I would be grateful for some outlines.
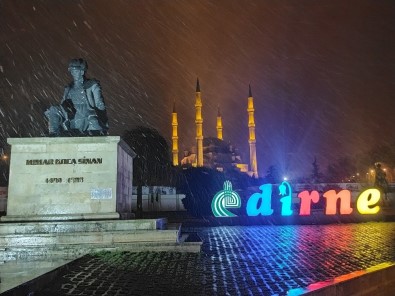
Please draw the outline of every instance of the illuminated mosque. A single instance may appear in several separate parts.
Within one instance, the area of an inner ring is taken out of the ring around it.
[[[250,165],[243,163],[239,154],[233,145],[227,144],[223,141],[222,122],[222,117],[218,106],[216,126],[217,134],[217,138],[204,138],[203,132],[202,102],[199,79],[197,79],[195,98],[195,107],[196,113],[195,117],[196,131],[196,146],[192,147],[191,151],[184,151],[183,157],[179,163],[178,136],[178,123],[177,114],[174,101],[172,116],[172,162],[174,166],[210,167],[219,171],[223,171],[233,167],[253,177],[258,178],[256,151],[255,122],[254,117],[254,107],[251,87],[249,84],[249,95],[247,103],[249,138],[249,147]]]

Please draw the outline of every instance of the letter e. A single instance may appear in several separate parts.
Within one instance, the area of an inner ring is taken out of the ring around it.
[[[379,190],[374,188],[370,188],[362,192],[359,196],[357,200],[357,208],[360,214],[375,214],[379,212],[380,208],[377,204],[380,201],[381,195]]]

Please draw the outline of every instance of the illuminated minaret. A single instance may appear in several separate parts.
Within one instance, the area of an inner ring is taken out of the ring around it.
[[[202,105],[201,94],[200,90],[199,79],[197,79],[196,91],[195,96],[195,105],[196,115],[195,119],[196,127],[196,132],[197,154],[197,159],[196,166],[198,167],[202,167],[203,165],[203,130],[202,126],[203,122],[202,113]]]
[[[248,117],[249,137],[250,159],[250,170],[252,174],[255,178],[258,178],[257,162],[256,153],[256,143],[255,130],[254,109],[253,99],[251,90],[251,86],[249,84],[249,88],[248,107],[247,109],[248,113]]]
[[[175,105],[175,100],[173,104],[172,121],[172,146],[173,164],[174,166],[178,166],[179,163],[178,158],[178,123],[176,110]]]
[[[217,138],[221,140],[223,140],[222,125],[222,119],[220,111],[220,107],[218,105],[217,121],[216,127],[217,131]]]

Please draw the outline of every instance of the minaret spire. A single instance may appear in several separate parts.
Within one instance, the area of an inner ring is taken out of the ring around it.
[[[249,137],[250,159],[250,171],[252,175],[256,178],[258,178],[257,162],[256,153],[256,145],[255,128],[254,111],[254,106],[251,88],[251,86],[249,83],[249,93],[247,110],[248,114],[248,119]]]
[[[172,148],[173,164],[174,166],[178,166],[179,162],[178,157],[178,122],[176,110],[176,105],[174,100],[173,106],[172,119]]]
[[[199,79],[197,78],[196,92],[195,95],[195,105],[196,115],[195,119],[196,127],[196,132],[197,154],[197,159],[196,166],[198,167],[202,167],[203,165],[203,130],[202,126],[203,122],[202,113],[202,102],[200,88]]]
[[[221,140],[223,140],[222,127],[222,119],[220,111],[220,108],[218,104],[217,120],[217,124],[216,126],[217,132],[217,138]]]

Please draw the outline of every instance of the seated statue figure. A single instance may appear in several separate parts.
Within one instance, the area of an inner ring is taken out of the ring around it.
[[[51,106],[45,113],[49,123],[49,132],[50,136],[74,135],[106,135],[108,128],[108,121],[106,113],[106,109],[102,95],[101,88],[98,80],[85,78],[85,73],[88,67],[86,61],[82,59],[71,59],[68,69],[74,79],[65,89],[63,97],[59,106]]]

